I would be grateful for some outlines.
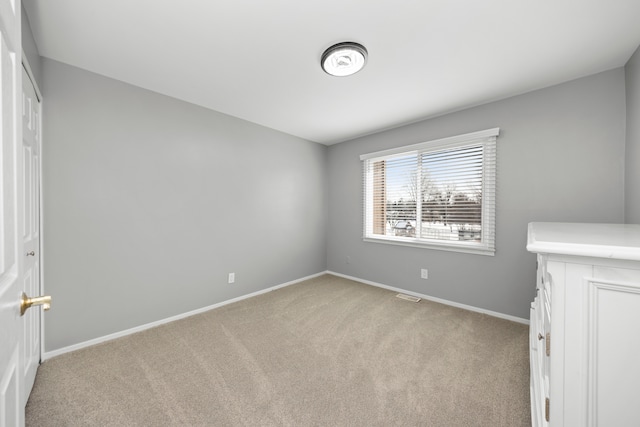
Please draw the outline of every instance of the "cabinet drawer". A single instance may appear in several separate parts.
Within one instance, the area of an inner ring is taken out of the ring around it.
[[[542,342],[538,339],[539,334],[544,333],[541,329],[541,314],[542,310],[540,297],[538,295],[531,304],[530,315],[530,392],[532,425],[535,426],[542,426],[544,418],[544,408],[542,404],[544,391],[544,373],[543,360],[541,357],[544,353],[544,349],[541,345]]]

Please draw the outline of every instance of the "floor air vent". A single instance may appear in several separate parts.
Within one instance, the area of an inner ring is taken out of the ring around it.
[[[421,301],[421,298],[404,294],[397,294],[396,297],[401,299],[417,303],[417,302]]]

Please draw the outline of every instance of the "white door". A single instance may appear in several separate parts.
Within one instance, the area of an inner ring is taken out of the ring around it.
[[[1,196],[0,205],[0,426],[20,426],[24,424],[24,406],[23,339],[23,329],[24,321],[20,314],[20,299],[23,287],[23,264],[24,260],[22,235],[21,162],[21,116],[19,107],[21,94],[21,49],[20,26],[20,0],[0,0],[0,87],[1,109],[0,113],[1,139],[0,166],[1,164],[0,185]]]
[[[40,137],[40,104],[30,80],[22,68],[20,0],[0,0],[0,217],[0,427],[24,426],[24,409],[35,378],[40,359],[40,309],[26,310],[33,305],[42,305],[49,308],[50,297],[32,297],[40,293],[39,207]]]
[[[27,73],[23,67],[22,72],[22,130],[23,215],[22,232],[24,259],[23,290],[27,296],[39,295],[41,291],[40,280],[40,211],[39,194],[40,184],[39,180],[40,162],[40,103],[33,84]],[[31,309],[24,312],[24,374],[25,378],[24,401],[26,402],[33,386],[37,369],[40,363],[41,323],[40,318],[42,314],[40,309]]]

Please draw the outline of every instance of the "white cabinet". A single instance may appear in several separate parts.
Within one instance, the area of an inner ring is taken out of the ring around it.
[[[530,347],[532,424],[536,426],[565,427],[591,426],[640,427],[640,225],[551,223],[530,223],[529,228],[527,249],[537,254],[537,275],[536,296],[531,306]]]

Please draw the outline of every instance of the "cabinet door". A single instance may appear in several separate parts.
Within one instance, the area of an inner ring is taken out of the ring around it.
[[[588,329],[588,362],[589,376],[587,401],[589,426],[614,426],[623,427],[640,425],[640,408],[638,396],[638,385],[640,381],[640,330],[640,283],[611,281],[593,279],[588,281],[589,294]],[[623,278],[628,278],[627,272],[619,271],[617,275]]]

